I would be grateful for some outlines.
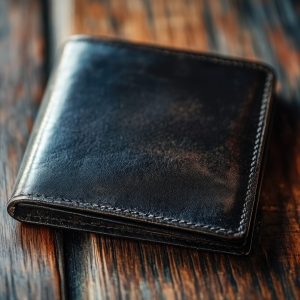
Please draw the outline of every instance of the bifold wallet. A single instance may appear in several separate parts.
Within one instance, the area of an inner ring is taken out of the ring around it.
[[[273,72],[263,64],[211,55],[110,40],[85,37],[76,37],[66,43],[59,62],[50,82],[36,121],[8,207],[8,213],[19,221],[93,232],[109,235],[178,245],[237,254],[247,254],[250,250],[261,182],[271,115],[271,97],[274,80]]]

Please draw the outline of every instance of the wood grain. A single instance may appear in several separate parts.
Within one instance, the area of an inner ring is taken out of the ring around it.
[[[40,2],[35,0],[19,1],[0,0],[0,7],[0,138],[0,299],[59,299],[63,294],[63,282],[61,246],[61,237],[59,233],[55,233],[49,229],[23,225],[14,221],[6,212],[6,203],[10,196],[17,172],[43,91],[45,78],[45,49]]]
[[[210,51],[266,61],[273,65],[278,75],[277,101],[278,105],[267,168],[262,191],[260,232],[252,255],[248,257],[237,257],[156,244],[103,237],[99,235],[56,231],[39,227],[18,224],[6,215],[6,202],[10,194],[33,121],[43,91],[45,74],[45,39],[41,18],[41,3],[36,0],[17,1],[1,0],[0,5],[0,213],[0,299],[58,299],[66,296],[71,299],[236,299],[296,299],[300,297],[300,176],[300,117],[299,113],[300,95],[300,23],[299,19],[300,7],[296,1],[236,1],[122,0],[98,1],[68,0],[65,14],[59,10],[63,17],[68,16],[69,33],[82,33],[114,36],[139,41],[204,51]],[[53,35],[55,39],[63,39],[62,34]],[[56,31],[60,31],[60,27],[51,22]]]
[[[71,33],[103,35],[202,51],[208,51],[266,61],[275,68],[279,80],[276,96],[278,107],[274,122],[274,132],[271,139],[270,155],[263,184],[260,211],[261,216],[260,229],[253,253],[248,257],[236,257],[155,244],[103,237],[99,235],[70,233],[65,237],[67,286],[70,298],[75,299],[263,299],[300,299],[300,117],[299,113],[300,97],[300,4],[295,1],[234,1],[126,0],[93,1],[75,0],[72,5],[73,14],[68,21]]]

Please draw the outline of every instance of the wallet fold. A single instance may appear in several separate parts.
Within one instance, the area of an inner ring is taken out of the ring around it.
[[[9,214],[19,221],[93,232],[109,235],[237,254],[247,254],[250,250],[263,173],[272,112],[272,93],[274,85],[274,73],[268,66],[259,63],[213,55],[157,47],[112,40],[87,37],[77,37],[69,40],[64,47],[60,60],[50,81],[28,144],[8,208]]]

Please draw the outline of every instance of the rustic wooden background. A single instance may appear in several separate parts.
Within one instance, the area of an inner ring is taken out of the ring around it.
[[[34,0],[0,0],[0,299],[107,299],[267,299],[300,299],[300,293],[300,2],[288,0],[236,1],[216,0],[171,0],[63,0],[42,1]],[[99,235],[77,233],[19,224],[7,215],[6,206],[36,113],[41,99],[46,80],[58,47],[67,36],[74,33],[105,35],[202,51],[209,51],[266,61],[275,68],[278,78],[276,95],[277,107],[267,169],[264,179],[260,209],[261,218],[260,229],[252,255],[248,257],[238,257],[180,248],[104,237]]]

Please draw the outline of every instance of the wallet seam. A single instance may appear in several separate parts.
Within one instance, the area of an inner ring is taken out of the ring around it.
[[[30,193],[26,194],[19,194],[13,198],[20,196],[35,197],[46,202],[48,201],[60,203],[67,202],[84,207],[89,207],[103,211],[113,211],[117,213],[122,212],[136,217],[138,216],[145,219],[155,220],[160,223],[172,224],[176,223],[182,226],[192,228],[201,228],[209,232],[225,235],[230,235],[241,236],[246,230],[246,224],[250,216],[251,208],[254,201],[251,201],[254,196],[253,193],[253,189],[255,185],[257,161],[261,151],[263,127],[264,127],[268,99],[270,98],[273,75],[271,71],[266,67],[253,62],[239,61],[230,59],[206,56],[200,54],[196,54],[184,52],[174,51],[162,48],[148,47],[146,45],[132,44],[119,44],[116,42],[105,40],[100,42],[115,44],[117,47],[126,48],[145,49],[149,51],[164,53],[168,55],[171,54],[178,57],[191,57],[194,59],[205,61],[210,61],[216,64],[230,65],[240,67],[254,69],[266,72],[266,77],[262,94],[262,101],[259,114],[256,133],[252,155],[245,198],[240,219],[239,226],[236,230],[228,229],[214,225],[194,223],[180,219],[170,218],[162,216],[157,216],[153,214],[140,212],[132,209],[126,209],[114,207],[107,205],[101,205],[89,203],[84,203],[78,200],[70,200],[63,197],[53,197],[46,195]],[[84,38],[80,38],[76,40],[82,40],[92,42],[99,42],[96,40]],[[38,131],[41,132],[43,127]]]
[[[143,213],[135,210],[129,209],[123,209],[114,207],[107,205],[99,205],[95,203],[94,204],[83,202],[76,200],[72,200],[61,197],[54,197],[40,194],[36,194],[30,193],[32,194],[19,194],[12,198],[25,197],[31,197],[36,199],[41,202],[49,203],[49,202],[53,203],[62,204],[70,203],[70,206],[76,206],[82,208],[91,208],[95,209],[99,211],[105,211],[112,212],[117,214],[120,212],[136,217],[144,217],[145,219],[149,219],[156,220],[161,223],[165,223],[170,224],[174,223],[185,224],[184,226],[190,228],[197,228],[197,227],[213,231],[219,233],[227,229],[222,228],[218,226],[210,225],[204,225],[204,224],[188,222],[189,221],[175,219],[162,216],[156,216],[152,214],[148,213]],[[231,234],[235,232],[231,230],[227,230],[227,234]],[[9,211],[13,216],[14,212],[10,210]]]

